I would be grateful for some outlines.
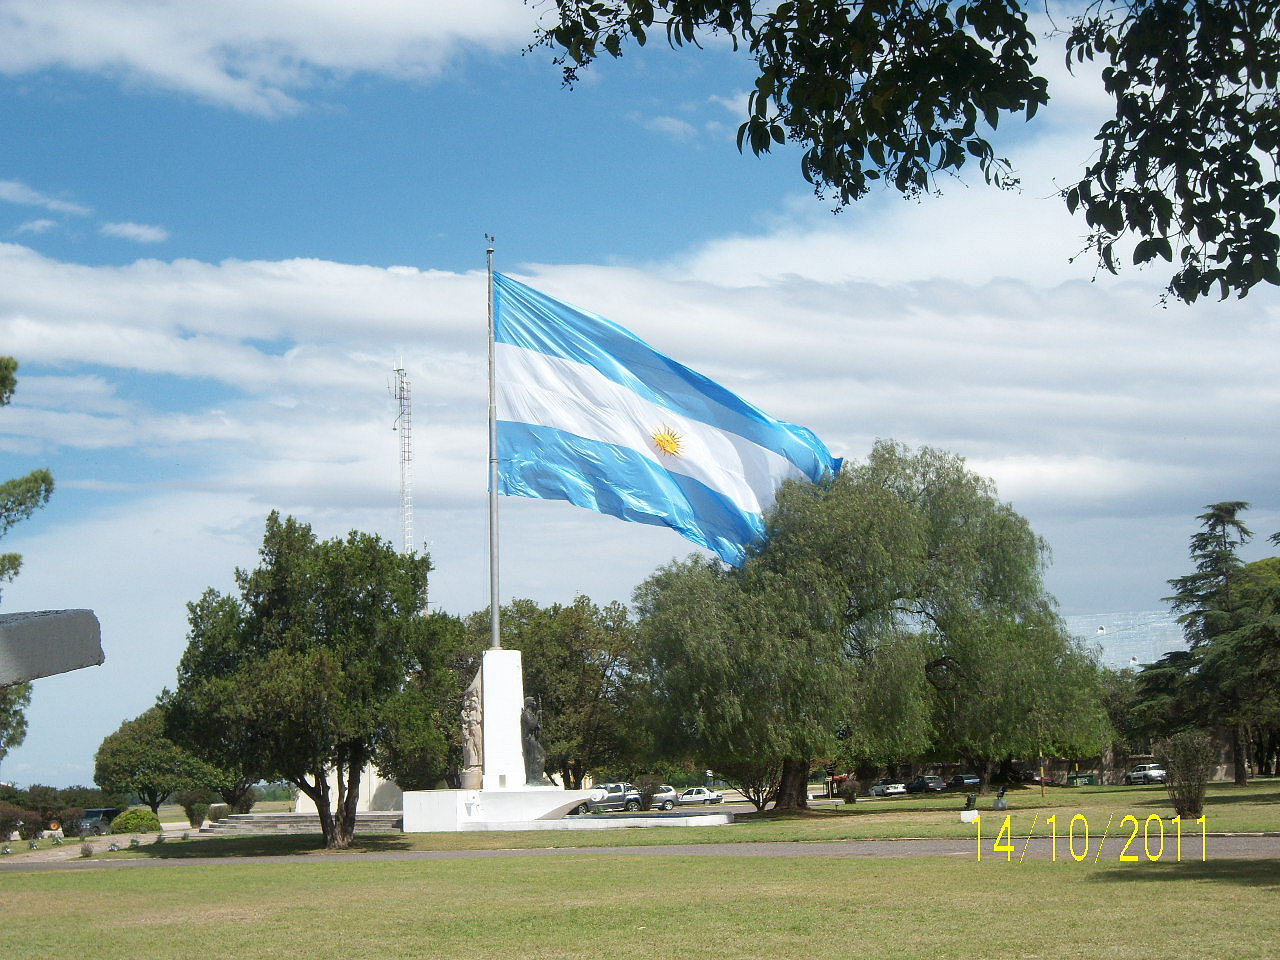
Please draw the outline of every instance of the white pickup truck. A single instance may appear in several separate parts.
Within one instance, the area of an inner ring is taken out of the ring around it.
[[[1167,772],[1158,764],[1140,764],[1126,774],[1124,779],[1126,785],[1139,784],[1166,783],[1168,777]]]

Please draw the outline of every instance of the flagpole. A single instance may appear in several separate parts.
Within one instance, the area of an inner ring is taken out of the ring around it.
[[[487,248],[488,304],[488,389],[489,489],[488,500],[489,550],[491,634],[490,649],[500,649],[499,596],[499,539],[497,490],[498,482],[498,464],[495,386],[495,325],[493,259],[495,238],[486,233]]]

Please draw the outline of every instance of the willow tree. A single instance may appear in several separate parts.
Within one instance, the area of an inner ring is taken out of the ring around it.
[[[983,642],[998,654],[1005,637],[980,628],[995,621],[1021,629],[1053,621],[1053,603],[1041,582],[1047,550],[1022,517],[998,499],[990,482],[970,472],[960,457],[927,448],[916,451],[882,440],[863,464],[848,464],[825,484],[785,484],[766,520],[766,535],[739,570],[694,559],[662,569],[637,590],[645,671],[658,707],[654,715],[669,744],[722,769],[735,762],[776,758],[782,769],[778,806],[803,806],[811,759],[822,756],[877,760],[917,756],[938,744],[938,693],[966,681],[959,669],[961,645]]]

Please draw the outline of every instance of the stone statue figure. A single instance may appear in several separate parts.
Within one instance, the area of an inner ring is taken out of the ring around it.
[[[533,697],[527,697],[524,702],[524,707],[521,717],[521,726],[527,785],[553,785],[545,773],[546,751],[539,740],[541,733],[541,714]]]
[[[465,693],[461,714],[463,741],[463,767],[461,785],[464,789],[480,789],[483,776],[483,744],[481,694],[479,683],[473,682]]]

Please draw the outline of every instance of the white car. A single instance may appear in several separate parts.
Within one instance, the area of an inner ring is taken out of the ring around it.
[[[719,803],[723,801],[723,794],[703,787],[691,787],[682,792],[678,798],[678,804]]]
[[[905,795],[907,792],[905,783],[895,780],[886,778],[878,780],[871,788],[871,795],[875,796],[884,797],[895,795]]]

